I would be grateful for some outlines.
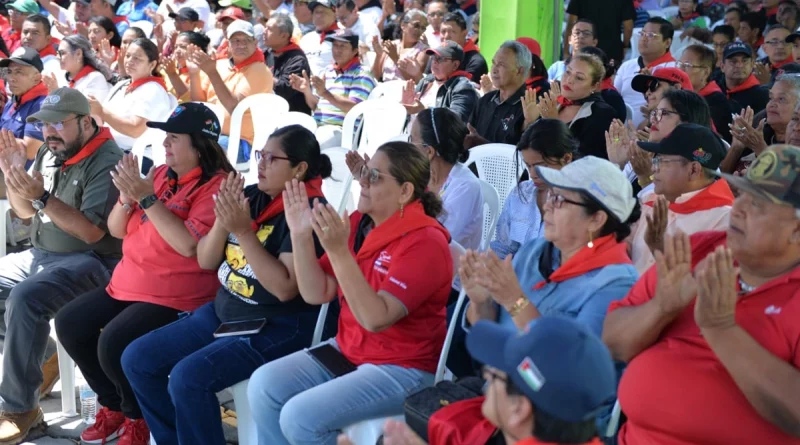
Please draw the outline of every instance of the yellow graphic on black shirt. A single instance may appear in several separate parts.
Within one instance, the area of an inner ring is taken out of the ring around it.
[[[230,265],[231,269],[236,270],[241,270],[248,264],[245,258],[242,250],[240,246],[229,243],[226,248],[226,262]]]
[[[258,230],[256,234],[259,241],[263,244],[269,236],[270,236],[274,229],[274,226],[270,225],[268,226],[263,226]]]
[[[226,287],[231,290],[242,296],[247,298],[251,298],[254,292],[254,286],[248,286],[246,279],[235,274],[231,273],[228,277],[228,281]]]

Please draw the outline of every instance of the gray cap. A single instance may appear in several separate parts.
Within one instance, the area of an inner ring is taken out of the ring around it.
[[[84,116],[91,114],[90,106],[87,98],[80,91],[66,87],[61,87],[50,93],[42,102],[39,111],[27,117],[27,122],[31,123],[39,121],[51,123],[60,122],[68,118],[72,114]]]
[[[628,220],[636,204],[631,184],[618,166],[606,160],[592,156],[587,156],[565,166],[560,170],[540,166],[535,169],[540,178],[550,186],[588,194],[610,214],[617,218],[621,223]]]
[[[230,39],[235,33],[240,32],[245,34],[251,37],[255,37],[255,33],[253,25],[249,22],[242,20],[235,20],[228,25],[226,38]]]

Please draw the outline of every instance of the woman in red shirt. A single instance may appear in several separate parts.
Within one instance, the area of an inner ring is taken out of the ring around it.
[[[446,331],[445,308],[451,285],[453,269],[448,243],[450,234],[435,220],[442,208],[440,198],[426,190],[430,173],[429,160],[414,146],[405,142],[391,142],[381,146],[360,172],[361,195],[357,211],[348,218],[341,218],[332,206],[316,203],[310,207],[302,187],[295,182],[284,194],[294,250],[294,266],[301,295],[307,303],[325,304],[338,296],[341,309],[336,337],[311,350],[300,351],[265,365],[254,373],[249,384],[249,400],[256,420],[260,444],[335,444],[338,432],[349,425],[370,418],[402,414],[406,396],[431,384]],[[312,234],[318,236],[326,254],[318,261],[314,250]]]
[[[177,320],[179,313],[193,310],[214,298],[217,287],[216,271],[201,269],[196,260],[198,241],[211,229],[215,219],[213,194],[217,192],[224,177],[233,170],[217,141],[221,127],[213,111],[201,104],[189,103],[177,107],[166,122],[148,122],[147,126],[165,130],[166,165],[151,168],[146,177],[141,179],[137,158],[127,153],[111,176],[119,191],[119,198],[106,223],[112,236],[123,239],[123,257],[114,270],[109,285],[78,297],[57,313],[55,324],[60,342],[79,367],[87,382],[96,393],[102,407],[96,416],[96,422],[80,435],[84,443],[104,443],[119,436],[121,443],[128,445],[145,445],[149,439],[149,432],[136,399],[121,368],[121,355],[129,343],[145,334]]]

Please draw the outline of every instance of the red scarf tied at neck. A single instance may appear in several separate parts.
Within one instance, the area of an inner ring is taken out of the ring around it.
[[[286,52],[293,50],[303,50],[296,43],[292,42],[289,43],[289,44],[278,50],[274,50],[273,53],[274,55],[279,56],[285,53]]]
[[[44,83],[40,81],[40,83],[36,85],[25,93],[18,97],[16,101],[12,105],[11,111],[13,111],[18,107],[28,102],[36,99],[40,97],[48,95],[48,90]]]
[[[96,152],[102,144],[109,140],[114,140],[109,127],[101,127],[96,135],[91,139],[87,143],[80,151],[62,164],[60,169],[63,171],[69,166],[73,165],[87,158]]]
[[[747,90],[755,87],[760,86],[760,82],[758,80],[755,76],[751,74],[742,84],[736,87],[728,89],[727,94],[728,99],[730,99],[732,94]]]
[[[606,78],[601,82],[600,89],[601,91],[612,90],[616,91],[616,88],[614,87],[613,80],[612,78]]]
[[[476,52],[480,52],[480,48],[476,45],[472,39],[467,39],[463,48],[464,55],[465,54],[472,51]]]
[[[132,92],[144,84],[150,82],[154,82],[161,86],[165,91],[167,90],[165,82],[163,78],[159,76],[148,76],[131,82],[131,84],[126,87],[125,93],[127,94]]]
[[[718,92],[722,93],[721,89],[715,81],[711,81],[698,92],[699,96],[705,97]]]
[[[335,61],[333,66],[335,71],[339,74],[341,74],[359,64],[360,64],[360,60],[358,55],[352,59],[343,66],[345,67],[340,67]]]
[[[260,50],[256,49],[252,55],[240,63],[233,65],[233,62],[231,58],[231,63],[233,66],[232,70],[235,72],[239,72],[248,66],[257,63],[264,63],[265,59],[264,55]]]
[[[320,38],[320,43],[324,43],[325,39],[328,35],[334,34],[340,29],[338,25],[338,23],[334,22],[334,24],[330,26],[330,27],[323,31],[319,32]]]
[[[74,88],[77,81],[95,71],[97,70],[90,65],[86,65],[76,74],[75,78],[69,79],[69,87]]]
[[[57,58],[57,54],[55,49],[51,43],[49,43],[40,51],[39,52],[39,56],[42,60],[47,56],[56,56]]]
[[[548,278],[536,284],[533,288],[535,290],[541,289],[549,283],[553,282],[557,283],[583,275],[593,270],[611,265],[620,264],[633,264],[627,252],[627,244],[624,242],[617,242],[615,233],[597,239],[593,241],[593,247],[584,247],[573,256],[554,271]]]
[[[254,231],[258,230],[261,224],[284,212],[285,206],[282,193],[270,201],[252,224],[252,227]],[[322,178],[316,177],[304,182],[308,198],[318,198],[323,197],[322,188]]]
[[[684,215],[719,207],[732,206],[735,198],[727,182],[723,180],[717,180],[688,200],[684,202],[674,202],[669,204],[669,210],[675,213]],[[654,205],[655,195],[652,200],[645,203],[646,206],[653,207]]]

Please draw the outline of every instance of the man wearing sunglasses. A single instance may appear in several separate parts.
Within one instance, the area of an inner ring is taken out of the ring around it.
[[[677,68],[660,68],[651,75],[640,74],[634,77],[631,84],[633,90],[643,94],[645,101],[640,110],[644,118],[643,123],[650,116],[650,112],[656,108],[666,92],[672,89],[681,89],[693,91],[692,85],[688,75],[684,72]]]
[[[753,49],[747,44],[740,42],[733,42],[726,46],[723,54],[724,60],[722,66],[724,78],[718,81],[720,89],[727,95],[733,112],[737,113],[749,106],[757,113],[765,109],[769,98],[769,92],[767,88],[763,87],[753,73]]]

